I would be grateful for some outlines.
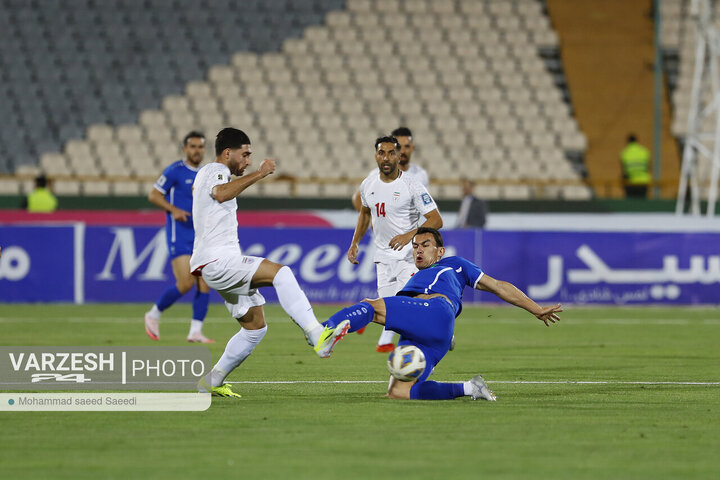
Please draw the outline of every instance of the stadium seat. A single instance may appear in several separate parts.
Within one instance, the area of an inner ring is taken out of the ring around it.
[[[289,163],[295,175],[340,174],[316,159],[318,152],[304,146],[330,136],[336,144],[324,157],[347,157],[361,151],[371,167],[373,158],[367,147],[377,135],[404,123],[415,131],[420,154],[424,146],[452,147],[456,156],[471,158],[480,151],[487,168],[468,167],[466,171],[509,179],[523,168],[505,163],[506,149],[553,151],[553,162],[566,162],[566,169],[526,168],[523,176],[572,171],[562,152],[583,152],[588,144],[539,56],[541,48],[557,46],[557,38],[543,9],[536,1],[485,2],[466,0],[347,0],[344,11],[339,1],[289,2],[252,2],[253,22],[233,13],[215,14],[226,2],[204,2],[192,29],[186,29],[179,8],[190,0],[150,2],[127,0],[127,5],[143,4],[143,9],[129,10],[122,15],[110,15],[91,2],[77,13],[73,4],[61,15],[71,22],[70,32],[48,33],[62,45],[87,47],[88,73],[69,56],[61,61],[78,67],[67,68],[69,96],[46,102],[59,112],[78,108],[77,124],[62,125],[67,161],[58,163],[77,173],[103,172],[107,175],[158,175],[153,170],[173,157],[167,151],[177,152],[182,135],[197,127],[212,137],[220,127],[230,124],[248,130],[260,150],[294,157]],[[11,69],[13,78],[19,79],[18,95],[29,97],[35,77],[57,82],[57,72],[34,60]],[[117,78],[108,75],[123,44],[133,38],[146,45]],[[23,110],[23,120],[51,127],[63,114],[45,116],[43,100]],[[117,41],[89,43],[74,33],[77,28],[110,32]],[[344,189],[309,183],[309,187],[294,188],[297,194],[340,192]],[[232,46],[239,51],[230,52],[224,38],[239,26],[244,26],[244,40]],[[368,170],[357,161],[341,174],[363,176]],[[463,164],[454,170],[436,171],[438,179],[452,181]],[[38,51],[52,52],[51,42],[38,41]],[[268,188],[270,192],[291,191],[287,184]],[[218,25],[211,35],[197,33],[214,23]],[[280,148],[277,143],[299,142],[295,149]],[[533,190],[508,190],[518,198]],[[86,131],[85,146],[74,145]],[[30,3],[31,19],[38,10]],[[137,71],[137,83],[127,72]],[[296,165],[308,165],[306,174]],[[525,163],[529,155],[517,155]],[[136,111],[145,103],[149,110]],[[49,148],[38,142],[37,150]],[[299,38],[286,38],[295,31]],[[97,89],[97,97],[86,93]]]
[[[20,182],[15,179],[0,179],[0,195],[20,195]]]

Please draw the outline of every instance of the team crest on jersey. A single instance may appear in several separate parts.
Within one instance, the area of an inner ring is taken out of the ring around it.
[[[243,257],[242,262],[243,263],[250,263],[254,262],[255,259],[250,257]]]
[[[433,201],[429,194],[425,193],[421,196],[424,205],[427,205],[432,203]]]
[[[223,180],[223,176],[222,174],[218,174],[218,180]]]
[[[400,192],[396,191],[397,192],[393,192],[393,201],[397,201],[400,196]]]

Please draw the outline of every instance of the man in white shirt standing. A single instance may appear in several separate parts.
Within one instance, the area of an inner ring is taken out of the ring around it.
[[[395,137],[400,145],[399,160],[399,169],[411,175],[427,189],[430,190],[429,181],[429,176],[426,170],[416,163],[411,163],[411,157],[415,150],[415,146],[411,130],[406,127],[399,127],[391,132],[391,136]]]
[[[418,227],[442,228],[442,219],[435,203],[425,187],[413,177],[404,173],[399,167],[400,145],[396,137],[381,137],[375,141],[375,158],[378,165],[378,173],[371,173],[360,185],[360,197],[362,205],[353,237],[347,256],[350,262],[357,264],[359,243],[372,222],[378,291],[379,297],[394,296],[417,270],[412,255],[411,241]],[[394,332],[385,329],[380,337],[376,348],[378,352],[388,352],[394,349]],[[420,224],[422,217],[425,221]]]
[[[415,146],[411,130],[406,127],[400,127],[392,131],[391,136],[396,138],[400,146],[399,153],[399,161],[398,166],[400,170],[413,177],[429,191],[430,190],[429,181],[429,176],[426,170],[422,167],[415,163],[411,163],[411,159]],[[360,211],[361,206],[360,191],[356,191],[351,200],[355,210]],[[378,173],[378,169],[374,168],[368,175],[373,175]]]
[[[216,161],[200,169],[194,181],[192,215],[195,232],[194,248],[189,267],[193,275],[199,276],[222,296],[230,313],[241,325],[240,331],[229,340],[223,354],[206,379],[205,389],[217,396],[241,397],[224,381],[228,374],[244,361],[266,334],[267,327],[262,306],[266,299],[256,290],[260,287],[274,286],[283,309],[303,330],[317,353],[323,358],[329,357],[335,344],[347,333],[349,322],[332,329],[320,325],[305,294],[300,288],[290,268],[259,257],[243,255],[239,246],[236,197],[247,188],[275,171],[275,161],[265,158],[256,171],[244,176],[244,172],[251,162],[251,143],[244,131],[226,127],[218,133],[215,144]],[[231,174],[239,177],[231,180]]]

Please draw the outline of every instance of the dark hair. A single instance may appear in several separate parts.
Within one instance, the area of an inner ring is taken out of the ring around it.
[[[400,147],[398,140],[393,136],[383,136],[385,137],[380,137],[376,139],[375,143],[375,147],[376,151],[378,147],[381,143],[393,143],[398,150]]]
[[[437,248],[444,246],[443,239],[441,233],[437,230],[433,228],[427,227],[419,227],[416,233],[413,238],[413,239],[418,235],[426,233],[432,234],[435,240]]]
[[[629,143],[633,143],[637,141],[637,138],[635,134],[634,133],[630,133],[627,138],[627,142]]]
[[[399,127],[391,132],[391,135],[395,137],[402,136],[412,137],[412,133],[410,129],[406,127]]]
[[[41,174],[36,177],[34,181],[37,188],[45,188],[47,185],[47,177],[43,174]]]
[[[198,138],[205,139],[205,137],[203,133],[198,131],[190,131],[183,139],[183,146],[186,146],[189,139],[194,138]]]
[[[238,149],[245,145],[250,145],[251,143],[249,137],[243,131],[230,127],[228,127],[221,130],[217,135],[215,143],[215,150],[217,157],[227,148],[234,149]]]

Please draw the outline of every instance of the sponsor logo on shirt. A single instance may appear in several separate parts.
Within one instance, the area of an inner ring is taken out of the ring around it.
[[[432,203],[433,201],[429,194],[428,193],[424,193],[421,197],[424,205],[427,205]]]

